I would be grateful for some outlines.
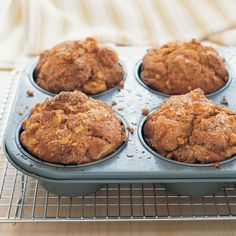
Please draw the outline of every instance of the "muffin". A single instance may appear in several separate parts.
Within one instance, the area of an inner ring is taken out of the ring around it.
[[[52,98],[48,98],[42,103],[40,103],[33,107],[28,118],[22,123],[22,131],[20,135],[20,141],[26,150],[38,158],[48,162],[64,164],[79,164],[91,162],[101,159],[115,151],[118,148],[127,140],[125,129],[120,120],[110,106],[101,101],[95,100],[78,91],[72,92],[63,92]]]
[[[83,41],[67,41],[59,44],[49,50],[43,52],[41,55],[34,74],[36,83],[45,90],[56,94],[62,91],[71,91],[78,90],[90,95],[91,95],[103,92],[113,87],[117,86],[124,76],[124,70],[119,64],[119,60],[115,51],[109,48],[99,46],[96,40],[92,38],[88,38]]]
[[[152,113],[147,116],[147,120],[143,128],[144,139],[149,146],[158,153],[167,158],[181,162],[190,163],[211,163],[225,160],[236,154],[236,119],[235,114],[232,110],[218,106],[211,101],[207,99],[201,89],[196,89],[184,95],[180,95],[172,96],[166,100]]]
[[[212,47],[204,46],[199,42],[194,39],[189,42],[171,42],[166,44],[159,48],[150,49],[143,58],[141,70],[141,78],[145,84],[155,90],[172,95],[184,94],[197,88],[201,88],[206,94],[214,92],[221,88],[228,81],[228,73],[224,63],[224,60]]]

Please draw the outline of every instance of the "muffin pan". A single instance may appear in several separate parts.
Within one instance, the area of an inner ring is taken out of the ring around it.
[[[215,168],[212,164],[201,165],[180,163],[161,157],[148,148],[142,140],[142,126],[145,121],[145,117],[141,112],[142,108],[147,108],[152,110],[160,105],[166,97],[161,94],[152,92],[148,87],[141,86],[139,82],[135,79],[135,73],[137,76],[137,63],[145,53],[146,48],[139,48],[132,47],[128,48],[117,48],[118,53],[121,57],[122,61],[121,66],[125,65],[127,77],[125,83],[125,87],[120,92],[114,89],[110,92],[99,94],[95,97],[110,104],[115,100],[117,104],[113,108],[122,118],[123,123],[128,127],[134,128],[134,134],[129,134],[129,141],[116,152],[101,161],[83,165],[66,166],[48,163],[35,158],[28,154],[21,145],[19,141],[20,124],[28,115],[31,109],[35,104],[43,101],[48,97],[53,96],[53,94],[45,93],[42,89],[35,85],[33,78],[33,72],[38,59],[37,57],[23,69],[19,76],[18,89],[9,119],[7,128],[5,134],[4,148],[8,159],[15,167],[24,173],[38,179],[47,190],[65,196],[71,196],[82,195],[96,191],[104,184],[108,183],[153,182],[161,183],[171,190],[181,194],[191,195],[212,193],[216,191],[227,182],[235,182],[236,178],[236,164],[235,157],[221,163],[219,168]],[[215,103],[219,105],[223,96],[226,96],[230,108],[235,110],[236,106],[236,93],[235,95],[236,83],[232,69],[232,54],[234,53],[231,48],[218,48],[219,53],[225,58],[230,77],[229,81],[226,86],[216,93],[211,96]],[[35,95],[31,97],[27,96],[27,90],[32,90]],[[23,115],[18,114],[20,109],[24,110]]]

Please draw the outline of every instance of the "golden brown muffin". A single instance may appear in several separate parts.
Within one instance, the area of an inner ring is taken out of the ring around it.
[[[100,47],[95,39],[91,38],[88,38],[83,41],[67,41],[57,45],[51,49],[43,52],[40,56],[40,58],[35,70],[35,76],[36,82],[39,86],[48,91],[54,93],[58,93],[62,91],[69,91],[78,90],[88,94],[96,94],[107,90],[119,84],[124,75],[124,70],[119,64],[118,56],[114,50],[106,47]]]
[[[191,163],[209,163],[222,161],[231,157],[236,153],[236,118],[233,111],[216,105],[212,101],[207,99],[201,89],[197,89],[184,95],[179,95],[173,96],[164,101],[154,112],[148,115],[147,120],[144,126],[143,131],[144,137],[149,146],[158,153],[170,159],[182,162]]]
[[[22,131],[20,138],[22,145],[31,153],[40,159],[54,163],[71,164],[77,164],[86,163],[101,159],[116,150],[121,144],[127,140],[124,128],[120,120],[110,106],[101,101],[95,100],[78,91],[72,92],[62,92],[53,98],[48,98],[42,103],[37,104],[31,111],[29,116],[22,124]]]
[[[152,49],[147,52],[143,59],[141,71],[141,78],[145,84],[158,91],[168,94],[183,94],[200,87],[206,94],[211,93],[221,88],[228,80],[228,73],[224,63],[224,59],[211,47],[204,46],[194,39],[189,42],[171,42],[166,44],[159,48]]]

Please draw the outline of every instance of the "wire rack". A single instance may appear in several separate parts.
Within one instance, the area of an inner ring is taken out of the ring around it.
[[[202,196],[184,196],[176,195],[168,191],[159,184],[111,184],[105,185],[96,193],[84,196],[71,198],[67,197],[61,197],[45,191],[38,181],[19,172],[6,161],[2,160],[1,167],[0,206],[0,220],[12,222],[27,221],[33,222],[46,221],[91,221],[98,220],[102,221],[125,220],[186,220],[221,219],[236,219],[236,187],[232,184],[223,187],[217,194]]]
[[[0,148],[0,221],[9,222],[23,222],[74,221],[102,221],[155,220],[215,220],[236,219],[236,189],[235,184],[228,184],[215,194],[203,196],[181,196],[170,192],[159,184],[111,184],[105,185],[96,193],[84,196],[72,198],[66,197],[61,197],[48,192],[42,187],[38,181],[30,177],[24,175],[11,166]],[[16,88],[16,76],[12,76],[4,81],[0,79],[0,112],[0,140],[2,139],[2,135]]]

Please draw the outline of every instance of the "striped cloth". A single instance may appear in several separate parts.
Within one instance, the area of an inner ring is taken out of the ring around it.
[[[236,0],[9,0],[1,2],[0,15],[1,19],[0,36],[0,68],[5,70],[14,68],[17,64],[22,63],[30,56],[35,55],[59,42],[70,39],[81,39],[87,36],[94,36],[102,42],[108,42],[120,45],[140,45],[157,46],[172,40],[187,40],[193,38],[204,40],[223,45],[236,45]]]

